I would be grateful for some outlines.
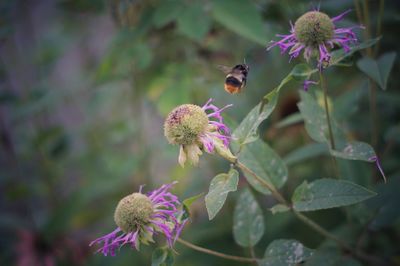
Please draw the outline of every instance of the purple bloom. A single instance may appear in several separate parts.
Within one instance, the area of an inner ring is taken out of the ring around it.
[[[350,51],[350,44],[355,43],[358,41],[353,29],[356,28],[363,28],[360,26],[339,28],[334,24],[343,18],[350,10],[346,11],[339,15],[333,18],[330,18],[325,14],[317,10],[306,13],[299,18],[294,25],[290,22],[291,26],[290,34],[284,35],[279,34],[275,36],[283,38],[278,41],[271,41],[271,44],[266,48],[269,50],[277,45],[280,49],[282,54],[288,51],[290,56],[290,60],[299,56],[300,52],[304,50],[304,56],[307,61],[314,55],[318,57],[318,66],[321,68],[329,64],[331,56],[328,48],[332,49],[336,45],[344,48],[346,52]]]
[[[381,174],[383,178],[385,183],[387,182],[387,180],[382,167],[379,160],[377,156],[372,156],[372,157],[368,159],[368,161],[373,162],[375,162],[377,167]]]
[[[201,107],[207,113],[207,111],[212,111],[206,115],[209,120],[208,130],[204,131],[200,136],[200,139],[205,149],[209,153],[213,153],[216,143],[216,139],[219,139],[223,143],[225,147],[229,146],[230,135],[229,137],[230,132],[229,128],[223,123],[223,119],[221,115],[222,111],[227,108],[232,106],[232,104],[226,106],[222,108],[219,108],[212,104],[213,99],[209,99],[206,104]],[[217,120],[211,120],[212,118]]]
[[[229,133],[229,129],[224,123],[221,114],[223,110],[233,105],[228,105],[222,108],[219,108],[211,103],[213,99],[209,99],[205,105],[201,107],[196,105],[190,104],[180,105],[171,111],[166,119],[164,126],[164,132],[167,139],[171,144],[176,144],[180,145],[180,151],[178,159],[179,164],[183,167],[186,161],[188,161],[197,166],[202,150],[208,153],[212,153],[216,152],[227,158],[233,157],[228,148],[230,139]]]
[[[128,243],[132,248],[139,250],[140,243],[148,244],[149,242],[153,242],[153,235],[159,233],[165,236],[168,244],[171,247],[180,234],[187,220],[181,221],[177,218],[181,211],[178,209],[181,204],[177,197],[168,191],[176,182],[170,184],[163,184],[160,188],[150,192],[145,195],[141,193],[141,186],[139,193],[134,193],[121,200],[116,210],[114,217],[118,226],[114,231],[91,242],[89,246],[96,244],[102,244],[102,247],[96,251],[101,252],[106,256],[108,255],[115,256],[117,248],[121,247]]]

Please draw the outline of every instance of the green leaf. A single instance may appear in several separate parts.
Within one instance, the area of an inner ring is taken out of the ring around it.
[[[159,28],[164,26],[169,23],[177,19],[182,12],[183,7],[183,3],[181,1],[175,0],[166,0],[159,2],[152,18],[153,24],[157,27]]]
[[[264,180],[278,188],[282,187],[286,181],[288,177],[288,171],[286,166],[282,160],[277,153],[264,142],[262,140],[258,140],[245,146],[244,146],[238,158],[239,161],[255,173]],[[248,173],[244,172],[244,174],[248,182],[258,191],[264,194],[270,194],[270,191],[261,185],[260,182]]]
[[[347,121],[350,116],[358,111],[360,105],[360,101],[367,91],[367,81],[363,81],[358,86],[343,93],[334,99],[333,106],[334,106],[333,113],[333,117],[338,121]]]
[[[179,217],[180,221],[183,221],[187,219],[191,216],[190,210],[190,206],[198,199],[202,196],[203,196],[204,193],[200,193],[200,194],[194,196],[186,199],[182,201],[183,208],[183,212],[181,216]]]
[[[375,60],[368,57],[364,57],[357,62],[359,69],[371,78],[384,90],[386,90],[387,82],[389,75],[394,63],[396,56],[396,52],[389,52],[382,55],[379,59]]]
[[[164,247],[165,248],[158,248],[153,251],[152,256],[152,262],[151,266],[172,266],[174,261],[174,258],[172,250],[168,248]]]
[[[312,74],[316,72],[312,69],[310,67],[308,64],[300,63],[302,64],[297,64],[292,70],[290,74],[292,75],[294,79],[301,81],[306,80],[304,79],[309,79]]]
[[[307,132],[312,139],[318,142],[323,142],[327,143],[329,138],[328,127],[327,123],[325,110],[321,107],[311,93],[302,91],[300,91],[301,102],[298,103],[299,110],[303,117],[305,123],[305,127]],[[333,135],[337,144],[344,141],[345,137],[342,131],[337,127],[336,123],[331,116],[331,120]]]
[[[306,181],[296,189],[292,197],[293,208],[298,211],[309,211],[332,208],[337,207],[351,205],[363,201],[376,195],[376,193],[356,184],[352,183],[348,181],[322,178],[309,184]]]
[[[248,188],[245,188],[239,197],[234,211],[233,226],[233,233],[236,243],[243,247],[248,247],[256,245],[261,238],[264,232],[264,223],[262,211],[254,197]]]
[[[329,154],[329,150],[326,144],[324,143],[310,143],[295,150],[291,152],[287,155],[285,156],[284,161],[287,165],[292,165],[296,163],[298,163],[307,159],[313,158],[321,155],[325,155]]]
[[[306,247],[301,243],[295,240],[278,239],[280,240],[274,240],[267,248],[265,252],[264,257],[259,263],[260,266],[294,266],[305,261],[313,255],[313,250]]]
[[[347,52],[343,49],[340,49],[335,51],[331,53],[331,57],[330,64],[329,66],[333,66],[338,64],[344,59],[350,56],[356,52],[370,47],[376,44],[380,39],[380,37],[372,39],[371,39],[354,46],[351,47],[349,52]],[[315,68],[314,71],[318,73],[318,68]]]
[[[282,128],[293,125],[298,123],[303,122],[303,118],[301,114],[298,112],[296,112],[286,117],[278,123],[276,125],[277,128]]]
[[[266,95],[264,96],[263,101],[253,108],[242,121],[238,127],[233,131],[232,137],[242,145],[250,143],[258,139],[257,130],[259,126],[264,120],[268,118],[275,108],[277,104],[278,99],[280,90],[285,85],[293,79],[290,73],[289,75],[284,78],[279,85]]]
[[[400,177],[396,176],[389,179],[387,184],[379,184],[376,188],[378,195],[367,202],[366,201],[365,205],[376,214],[373,219],[370,223],[369,228],[374,230],[378,230],[384,227],[387,227],[399,221],[400,213],[400,209],[398,205],[400,201],[400,194],[398,190],[400,186]]]
[[[253,3],[248,0],[235,1],[234,3],[230,0],[213,0],[212,14],[214,19],[229,29],[243,37],[253,41],[261,45],[265,46],[269,38],[265,31],[265,27],[262,19],[261,14],[257,9]]]
[[[210,184],[209,191],[205,198],[206,207],[209,218],[211,221],[221,209],[225,203],[228,193],[231,192],[236,191],[239,179],[239,175],[237,171],[232,169],[227,173],[219,174],[213,178]]]
[[[362,264],[348,256],[344,255],[341,251],[336,248],[323,246],[317,249],[309,260],[307,260],[306,266],[322,266],[320,265],[329,266],[361,266]]]
[[[284,212],[286,212],[290,210],[291,209],[287,206],[283,204],[278,204],[274,206],[269,210],[273,213],[271,214],[274,214]]]
[[[350,160],[359,160],[364,161],[371,162],[372,158],[376,157],[376,154],[373,148],[368,144],[363,142],[355,141],[354,141],[346,143],[343,147],[336,149],[338,150],[331,150],[330,153],[334,156],[345,159]]]
[[[196,2],[191,4],[182,11],[177,20],[178,24],[178,31],[190,38],[197,41],[201,41],[209,31],[211,24],[210,17],[206,13],[204,9],[204,4]]]

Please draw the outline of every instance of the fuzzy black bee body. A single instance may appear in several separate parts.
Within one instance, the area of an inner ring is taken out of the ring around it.
[[[225,91],[226,91],[231,94],[235,94],[240,93],[245,86],[246,85],[247,77],[249,70],[249,66],[245,64],[238,64],[231,68],[224,66],[220,66],[220,69],[226,73],[227,75],[225,81],[224,87]]]

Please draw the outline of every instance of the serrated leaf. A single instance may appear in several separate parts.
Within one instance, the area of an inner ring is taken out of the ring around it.
[[[209,191],[205,198],[205,202],[208,215],[211,221],[221,209],[225,203],[228,193],[231,192],[236,191],[239,179],[239,175],[237,171],[232,169],[227,173],[219,174],[213,178],[210,184]]]
[[[309,211],[325,209],[350,205],[363,201],[376,195],[376,193],[356,184],[342,180],[328,179],[324,178],[315,181],[309,184],[306,182],[297,187],[292,196],[293,208],[298,211]]]
[[[238,127],[234,131],[232,135],[233,139],[239,142],[240,145],[244,145],[252,142],[258,139],[257,130],[259,126],[264,120],[268,118],[275,108],[277,104],[280,90],[285,85],[293,78],[290,74],[284,78],[279,85],[266,95],[264,96],[264,100],[252,109],[242,121]]]
[[[152,262],[151,266],[172,266],[174,261],[174,258],[172,250],[168,248],[162,247],[164,248],[158,248],[153,251],[152,256]]]
[[[290,240],[280,239],[278,240],[274,240],[267,248],[264,255],[263,259],[259,263],[260,266],[294,266],[305,261],[312,256],[313,250],[306,247],[301,243],[295,240]]]
[[[253,195],[252,194],[249,189],[245,188],[242,192],[239,197],[234,211],[233,226],[233,233],[236,243],[243,247],[250,247],[256,245],[261,238],[264,232],[264,221],[262,211]]]
[[[238,157],[239,162],[245,165],[260,177],[267,182],[274,185],[277,189],[278,188],[282,187],[286,181],[288,176],[288,171],[286,166],[282,160],[276,152],[267,144],[261,140],[256,141],[244,146]],[[245,172],[243,172],[248,182],[258,191],[264,194],[270,194],[270,191],[260,184],[261,183],[250,174]]]
[[[164,1],[159,2],[153,15],[152,20],[153,22],[156,27],[162,27],[178,18],[182,11],[183,6],[181,1],[175,0],[166,0]]]
[[[212,0],[212,14],[214,19],[232,31],[238,34],[243,37],[253,41],[261,45],[265,46],[268,40],[268,36],[266,33],[264,24],[262,19],[261,14],[256,8],[254,4],[248,0],[237,1],[233,4],[231,0]]]
[[[389,75],[394,63],[396,56],[396,52],[388,52],[381,56],[379,59],[375,60],[368,57],[364,57],[360,59],[357,63],[358,68],[371,78],[384,90],[386,90],[387,82]]]
[[[211,23],[210,17],[206,13],[204,9],[204,5],[201,3],[194,3],[183,9],[177,20],[178,24],[178,31],[190,38],[194,40],[199,41],[203,39],[210,29]]]

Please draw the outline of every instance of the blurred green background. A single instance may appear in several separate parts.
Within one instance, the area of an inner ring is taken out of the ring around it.
[[[236,125],[265,94],[276,86],[302,58],[289,63],[287,55],[281,56],[277,48],[266,53],[265,47],[276,33],[287,33],[290,20],[294,21],[303,13],[321,4],[321,10],[332,16],[354,7],[354,2],[349,0],[302,1],[294,0],[177,0],[173,1],[159,0],[60,0],[4,1],[0,4],[0,265],[150,265],[152,249],[156,246],[144,247],[140,253],[125,247],[114,257],[104,257],[88,246],[90,241],[114,229],[113,211],[120,198],[137,190],[141,184],[146,184],[144,191],[155,189],[163,183],[179,180],[174,192],[183,199],[207,191],[212,177],[229,169],[229,164],[216,156],[202,156],[200,166],[181,168],[177,163],[178,147],[169,145],[163,135],[163,122],[170,109],[184,103],[202,104],[214,97],[216,105],[235,104],[225,112],[230,125]],[[381,182],[372,164],[357,162],[346,163],[349,179],[378,191],[380,195],[365,203],[347,208],[310,213],[311,217],[330,230],[341,233],[349,230],[362,238],[344,234],[351,241],[359,241],[362,248],[400,264],[399,188],[400,162],[400,120],[399,65],[396,60],[387,91],[378,91],[379,138],[375,146],[389,179],[389,185],[376,185]],[[270,119],[261,126],[260,134],[289,165],[289,179],[283,192],[289,196],[302,180],[332,176],[330,158],[311,143],[301,123],[286,126],[278,123],[299,111],[296,105],[301,84],[293,82],[283,91],[277,108]],[[367,78],[354,64],[348,67],[328,69],[327,77],[335,114],[343,127],[350,132],[350,138],[371,142]],[[182,237],[201,246],[240,256],[249,256],[250,252],[242,249],[234,243],[231,229],[233,208],[238,193],[231,193],[226,204],[214,220],[208,220],[203,198],[192,206],[192,221],[185,229]],[[265,213],[266,233],[254,252],[261,257],[267,244],[277,238],[297,239],[310,248],[318,248],[324,239],[298,221],[289,213],[272,215],[267,209],[275,202],[271,199],[257,195]],[[382,37],[377,55],[399,49],[400,2],[387,0],[382,21]],[[250,67],[247,87],[241,95],[228,95],[223,89],[224,75],[216,66],[241,64],[245,58]],[[236,265],[240,264],[192,251],[177,243],[176,265]],[[371,37],[376,37],[379,1],[369,1]],[[345,25],[358,24],[354,10],[341,22]],[[362,55],[356,54],[351,61],[357,60]],[[242,178],[239,186],[247,186]],[[309,150],[297,150],[306,146]]]

